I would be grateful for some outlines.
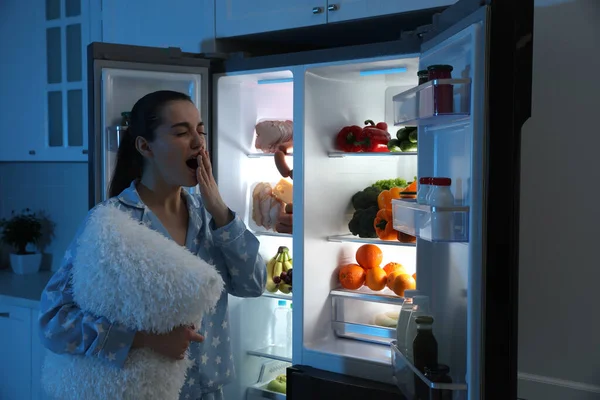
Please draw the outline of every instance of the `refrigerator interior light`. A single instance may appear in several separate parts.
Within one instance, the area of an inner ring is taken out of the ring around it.
[[[360,72],[360,76],[385,75],[388,74],[392,74],[403,73],[407,72],[407,68],[405,67],[399,67],[397,68],[373,69],[369,70],[361,70]]]
[[[260,85],[267,84],[273,84],[284,83],[293,82],[293,78],[280,78],[278,79],[260,79],[256,82]]]

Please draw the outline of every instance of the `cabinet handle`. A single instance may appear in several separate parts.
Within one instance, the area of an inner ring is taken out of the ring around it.
[[[34,150],[29,150],[29,155],[35,155],[36,153],[36,151]]]
[[[10,313],[8,312],[2,312],[4,313],[0,313],[0,318],[10,318]]]
[[[328,11],[336,11],[340,8],[339,7],[337,4],[333,4],[328,6]]]
[[[323,12],[323,7],[313,7],[312,12],[314,14],[319,14]]]

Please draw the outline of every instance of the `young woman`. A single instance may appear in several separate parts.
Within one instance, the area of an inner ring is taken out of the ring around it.
[[[182,359],[188,347],[194,362],[181,393],[181,399],[219,400],[223,398],[222,387],[234,378],[233,359],[229,337],[227,294],[242,297],[258,297],[263,293],[266,281],[265,263],[258,253],[259,242],[235,213],[228,208],[222,199],[215,181],[206,147],[206,133],[197,109],[187,95],[171,91],[158,91],[142,97],[132,109],[130,126],[119,148],[116,167],[110,188],[110,199],[105,201],[127,212],[135,219],[179,244],[209,263],[213,264],[225,282],[225,288],[213,312],[205,316],[200,327],[179,327],[164,335],[154,335],[144,332],[134,332],[126,329],[100,315],[93,315],[79,308],[74,300],[71,279],[72,263],[77,250],[77,236],[67,251],[61,268],[55,273],[42,294],[40,315],[41,341],[51,352],[101,358],[117,368],[122,367],[131,348],[146,347],[173,359]],[[181,187],[192,187],[198,184],[200,188],[200,195],[191,195]]]

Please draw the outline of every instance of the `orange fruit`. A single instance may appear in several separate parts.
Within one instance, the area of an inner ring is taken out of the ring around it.
[[[412,276],[408,274],[401,274],[396,277],[392,283],[391,288],[397,296],[404,297],[404,290],[414,290],[416,287],[416,282]]]
[[[387,274],[382,268],[378,267],[370,268],[366,273],[366,277],[365,282],[369,289],[375,291],[379,291],[385,288],[387,281]]]
[[[391,272],[396,271],[405,271],[405,270],[402,264],[394,262],[390,262],[383,267],[383,269],[386,273],[386,275],[389,275]]]
[[[365,269],[369,269],[380,266],[383,259],[383,254],[381,250],[378,246],[371,244],[365,244],[358,249],[356,253],[356,260],[359,265]]]
[[[387,275],[387,283],[388,288],[392,289],[393,287],[393,283],[396,278],[397,277],[407,273],[403,270],[397,270],[390,272],[391,273]]]
[[[356,264],[348,264],[340,268],[338,276],[340,283],[342,287],[347,289],[354,290],[358,289],[363,286],[366,276],[365,270]]]

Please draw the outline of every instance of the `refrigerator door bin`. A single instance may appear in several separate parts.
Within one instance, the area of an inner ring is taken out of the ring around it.
[[[471,79],[435,79],[393,96],[394,108],[394,124],[398,126],[417,125],[417,121],[421,125],[429,125],[453,122],[470,116]]]
[[[419,204],[415,201],[403,200],[397,200],[392,200],[394,230],[395,230],[432,242],[469,242],[469,236],[468,227],[469,225],[469,207],[465,206],[445,207],[437,207]]]
[[[285,400],[286,396],[285,394],[274,392],[267,389],[269,382],[277,377],[277,376],[286,374],[286,369],[292,365],[290,363],[278,361],[268,361],[262,365],[259,377],[258,382],[248,387],[246,393],[246,400],[260,400],[264,399],[275,400]]]
[[[337,337],[385,345],[389,345],[390,341],[396,338],[396,331],[395,326],[398,314],[404,298],[397,296],[387,288],[382,292],[373,292],[364,287],[358,290],[337,289],[330,292],[332,309],[332,327]]]
[[[249,350],[247,353],[254,356],[261,357],[287,362],[291,362],[292,358],[292,349],[281,346],[276,346],[272,345],[254,350]]]
[[[423,375],[400,351],[396,346],[396,341],[391,341],[391,356],[394,379],[399,389],[408,399],[412,399],[416,398],[415,387],[415,382],[421,381],[429,391],[427,398],[439,398],[440,392],[445,391],[452,392],[451,400],[466,400],[467,396],[467,385],[464,383],[436,383],[432,382]]]

